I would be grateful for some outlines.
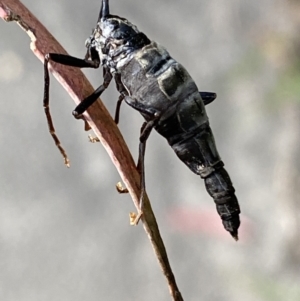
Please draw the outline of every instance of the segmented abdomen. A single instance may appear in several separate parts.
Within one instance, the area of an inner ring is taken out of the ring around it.
[[[207,192],[213,198],[225,229],[236,239],[238,239],[238,230],[240,223],[239,216],[240,210],[238,202],[235,194],[235,190],[228,174],[223,167],[224,165],[217,151],[214,139],[208,120],[203,121],[203,105],[200,96],[190,98],[190,104],[185,103],[184,105],[178,104],[176,112],[166,120],[160,123],[155,129],[166,138],[177,155],[195,174],[199,175],[204,179]],[[197,103],[199,104],[198,110],[194,107]],[[197,121],[200,125],[196,127]]]

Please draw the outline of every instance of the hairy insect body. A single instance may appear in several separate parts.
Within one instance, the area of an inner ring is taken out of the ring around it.
[[[45,90],[44,107],[48,107],[49,82],[47,66],[49,59],[62,64],[83,68],[83,67],[98,68],[100,63],[103,67],[104,75],[104,82],[89,96],[82,101],[73,112],[74,116],[78,118],[103,92],[114,78],[120,95],[117,105],[115,121],[119,121],[119,111],[123,99],[129,105],[141,113],[146,120],[141,130],[138,166],[141,176],[141,194],[140,205],[142,211],[142,202],[145,189],[144,168],[144,158],[146,142],[153,128],[166,139],[177,155],[193,172],[204,179],[206,188],[209,194],[214,200],[225,228],[236,239],[238,238],[239,218],[240,211],[234,188],[217,151],[212,133],[204,106],[216,98],[216,94],[209,92],[199,92],[194,81],[184,67],[171,57],[165,48],[152,41],[134,25],[124,18],[110,14],[108,0],[102,0],[102,4],[97,25],[90,37],[86,42],[87,52],[85,59],[80,59],[60,54],[47,54],[45,61]],[[56,144],[60,147],[58,138],[53,134]],[[52,122],[48,114],[48,123],[52,126]],[[60,148],[62,154],[66,158],[64,150]]]

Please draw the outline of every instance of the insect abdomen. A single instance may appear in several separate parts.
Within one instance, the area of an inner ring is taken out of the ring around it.
[[[223,163],[216,149],[214,138],[207,119],[200,96],[196,97],[190,97],[189,100],[178,104],[176,112],[166,120],[157,126],[156,130],[167,139],[169,143],[177,155],[195,174],[199,175],[204,179],[207,192],[213,198],[225,229],[230,232],[233,237],[237,239],[237,233],[240,223],[239,216],[240,210],[238,202],[235,194],[235,190],[228,174],[223,167]]]
[[[228,174],[226,170],[221,166],[204,178],[206,189],[213,198],[215,203],[216,203],[217,211],[221,218],[224,227],[237,241],[238,237],[238,229],[240,225],[240,220],[239,218],[240,210],[239,206],[232,183]]]

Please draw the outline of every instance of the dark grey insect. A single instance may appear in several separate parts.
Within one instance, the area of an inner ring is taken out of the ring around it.
[[[67,55],[50,53],[45,56],[45,82],[44,105],[51,133],[66,161],[67,157],[55,134],[49,111],[49,79],[48,62],[52,61],[62,64],[82,68],[86,67],[97,68],[102,65],[104,73],[104,83],[77,106],[73,112],[74,117],[79,118],[92,103],[94,103],[114,78],[120,95],[116,110],[115,121],[118,122],[120,106],[123,100],[129,105],[140,112],[145,120],[141,130],[139,149],[138,169],[141,175],[141,186],[140,209],[142,213],[142,204],[145,188],[144,165],[144,158],[146,142],[153,128],[166,139],[177,155],[193,172],[203,178],[209,195],[214,199],[218,213],[222,220],[224,227],[234,238],[238,240],[239,217],[240,209],[231,180],[217,151],[212,133],[204,106],[216,99],[216,94],[209,92],[199,92],[195,83],[185,68],[170,56],[166,49],[151,40],[135,26],[127,20],[109,13],[109,0],[103,0],[97,24],[90,37],[86,42],[87,52],[85,59],[80,59]]]

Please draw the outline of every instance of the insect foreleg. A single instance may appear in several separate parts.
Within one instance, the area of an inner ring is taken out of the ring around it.
[[[49,92],[50,80],[48,67],[49,61],[53,61],[61,64],[70,66],[83,68],[84,67],[98,68],[100,63],[99,54],[91,50],[91,56],[92,60],[84,59],[79,59],[68,55],[52,53],[45,54],[44,65],[44,90],[43,105],[47,120],[49,131],[55,143],[63,157],[65,165],[69,167],[70,165],[69,160],[66,153],[59,140],[56,134],[51,115],[49,105]]]
[[[100,64],[100,59],[98,54],[94,52],[92,52],[91,60],[78,58],[71,56],[63,54],[51,53],[46,54],[45,59],[45,63],[51,61],[53,61],[60,64],[74,67],[83,68],[98,68]]]
[[[106,70],[104,77],[104,80],[102,85],[97,88],[94,92],[83,100],[81,102],[75,109],[72,113],[75,118],[80,118],[83,113],[96,101],[103,92],[109,85],[111,81],[112,77],[112,75],[109,70]]]

